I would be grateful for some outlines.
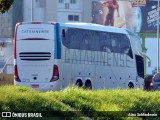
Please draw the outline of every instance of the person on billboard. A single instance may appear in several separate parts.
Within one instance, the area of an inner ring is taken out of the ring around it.
[[[117,0],[107,0],[106,2],[102,3],[103,8],[104,7],[107,7],[108,9],[108,14],[106,15],[106,19],[104,25],[108,26],[111,25],[109,26],[114,26],[114,11],[117,10],[118,16],[119,17],[120,17],[119,10],[119,6]]]

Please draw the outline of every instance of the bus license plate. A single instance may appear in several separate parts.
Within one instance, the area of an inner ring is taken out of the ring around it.
[[[31,87],[34,88],[39,88],[39,84],[32,84]]]

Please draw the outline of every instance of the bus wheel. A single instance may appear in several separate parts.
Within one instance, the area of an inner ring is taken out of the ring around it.
[[[88,89],[92,89],[91,81],[89,80],[88,79],[85,83],[85,88]]]
[[[76,81],[76,86],[78,87],[82,87],[83,85],[82,81],[80,79]]]
[[[128,85],[128,86],[130,89],[134,88],[134,85],[131,81]]]

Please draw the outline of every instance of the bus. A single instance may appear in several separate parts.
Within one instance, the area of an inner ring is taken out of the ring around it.
[[[59,76],[58,67],[56,63],[57,62],[56,55],[57,51],[56,42],[56,38],[55,27],[54,23],[46,22],[22,22],[16,24],[14,36],[14,84],[17,85],[22,85],[30,87],[34,89],[45,91],[54,89],[58,89],[57,87],[59,86],[58,83]]]
[[[56,90],[64,89],[66,87],[70,85],[75,85],[79,87],[84,87],[90,89],[111,89],[118,88],[122,89],[127,88],[144,88],[144,54],[142,50],[141,42],[139,37],[130,31],[125,29],[106,26],[88,23],[58,23],[50,22],[52,23],[38,22],[29,22],[27,23],[18,23],[15,28],[14,43],[14,85],[24,85],[41,91]]]

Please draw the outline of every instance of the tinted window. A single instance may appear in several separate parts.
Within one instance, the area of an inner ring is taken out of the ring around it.
[[[63,45],[67,47],[68,48],[70,48],[70,39],[69,38],[70,34],[70,30],[62,29],[62,41]]]
[[[75,49],[86,50],[97,51],[110,52],[126,54],[133,58],[132,52],[129,39],[125,34],[113,33],[98,31],[91,30],[79,29],[73,28],[69,28],[67,29],[63,29],[62,32],[62,39],[63,45],[70,49]]]
[[[129,55],[132,59],[133,57],[133,56],[130,44],[129,38],[125,35],[121,35],[120,38],[121,38],[120,49],[121,53],[122,53]]]
[[[142,47],[141,44],[140,39],[139,39],[135,36],[130,36],[132,45],[133,46],[133,50],[136,51],[142,51]]]
[[[79,36],[79,31],[75,29],[76,30],[72,29],[71,31],[68,39],[70,40],[70,47],[73,49],[79,49],[80,47],[80,42],[79,38],[80,34]]]
[[[156,82],[160,82],[160,73],[156,73],[153,78],[154,81]]]
[[[118,38],[120,38],[119,34],[111,33],[110,37],[111,41],[111,52],[118,53],[120,53],[120,39]]]
[[[80,41],[79,37],[80,35],[79,30],[75,29],[69,29],[67,30],[63,29],[62,32],[63,36],[62,34],[62,41],[64,45],[68,48],[73,49],[79,49],[80,47]]]
[[[109,52],[111,52],[111,43],[110,34],[105,32],[101,32],[99,33],[100,39],[100,51]]]
[[[98,32],[92,31],[92,41],[90,45],[91,47],[92,45],[91,50],[94,51],[100,51],[100,41]]]
[[[91,34],[90,36],[91,33],[87,30],[79,30],[79,33],[81,33],[81,36],[79,36],[80,38],[80,49],[83,50],[89,50],[89,43],[91,39]]]

